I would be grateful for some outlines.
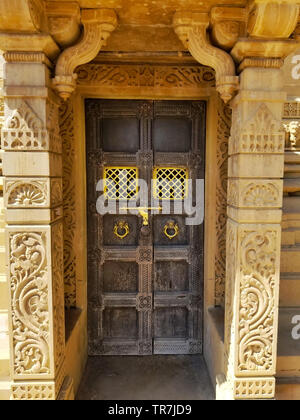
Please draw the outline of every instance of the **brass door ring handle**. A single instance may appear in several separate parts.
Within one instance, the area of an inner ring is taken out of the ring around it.
[[[122,240],[126,238],[128,235],[130,231],[130,229],[128,223],[122,220],[115,224],[114,229],[114,233],[118,238]]]
[[[164,233],[169,240],[171,240],[178,236],[179,232],[179,227],[177,223],[173,221],[169,221],[164,227]],[[170,232],[174,231],[173,232],[173,233]]]

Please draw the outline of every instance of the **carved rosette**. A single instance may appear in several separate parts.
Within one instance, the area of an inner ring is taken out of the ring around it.
[[[58,205],[62,203],[62,184],[59,178],[55,178],[51,179],[47,178],[42,178],[38,179],[34,178],[28,178],[21,180],[18,178],[10,178],[5,180],[4,187],[5,204],[7,208],[47,208]]]
[[[249,182],[248,180],[230,180],[228,186],[228,204],[234,207],[249,208],[281,208],[282,204],[283,190],[281,181],[266,181],[254,180]]]
[[[77,73],[74,73],[76,67],[91,61],[96,57],[102,47],[106,45],[106,42],[110,35],[115,29],[117,25],[117,17],[115,13],[112,9],[84,9],[82,12],[81,19],[84,29],[83,36],[80,42],[64,51],[59,58],[56,67],[56,75],[52,83],[62,99],[67,100],[76,88]]]
[[[209,16],[205,13],[179,12],[174,15],[173,25],[176,33],[183,43],[189,50],[193,57],[200,63],[213,68],[216,72],[216,87],[222,98],[225,103],[229,102],[232,98],[234,93],[238,90],[239,84],[239,79],[236,75],[236,71],[234,62],[230,55],[224,51],[215,47],[209,43],[209,40],[207,30],[209,26]]]

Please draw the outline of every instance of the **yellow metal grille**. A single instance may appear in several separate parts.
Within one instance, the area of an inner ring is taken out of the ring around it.
[[[104,175],[105,187],[104,189],[105,195],[108,199],[119,200],[125,200],[132,199],[137,197],[138,189],[138,168],[112,167],[108,167],[104,169]]]
[[[181,200],[187,197],[188,193],[188,170],[181,168],[154,168],[154,198],[158,199]]]

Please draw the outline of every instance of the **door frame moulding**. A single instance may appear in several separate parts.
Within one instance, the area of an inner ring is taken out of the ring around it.
[[[64,148],[63,160],[68,162],[65,167],[64,176],[67,180],[64,199],[65,229],[68,233],[65,243],[66,254],[65,263],[65,279],[71,280],[66,289],[67,302],[70,293],[69,306],[75,306],[81,310],[78,320],[70,334],[66,347],[67,371],[74,379],[75,392],[79,385],[87,357],[87,263],[86,182],[87,170],[86,165],[85,98],[97,99],[190,100],[202,100],[207,102],[206,141],[205,201],[204,268],[204,328],[203,332],[204,354],[213,380],[215,370],[209,355],[211,351],[220,351],[219,347],[214,345],[214,336],[210,331],[208,326],[209,308],[223,302],[225,283],[225,265],[216,263],[225,257],[225,248],[226,218],[226,195],[227,173],[225,169],[227,158],[227,143],[230,127],[230,115],[229,108],[223,104],[216,91],[213,78],[213,70],[199,65],[190,63],[179,64],[168,64],[155,62],[151,64],[123,62],[115,63],[102,63],[98,61],[77,68],[78,82],[76,91],[67,104],[62,105],[61,118],[61,130]],[[74,354],[74,342],[77,338],[80,342],[80,351]]]

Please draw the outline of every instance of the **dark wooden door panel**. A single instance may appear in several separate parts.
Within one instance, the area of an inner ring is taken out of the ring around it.
[[[186,214],[176,214],[183,198],[193,192],[185,190],[184,178],[188,176],[193,179],[204,177],[205,102],[141,101],[118,101],[86,100],[86,109],[88,216],[88,277],[89,355],[197,354],[202,352],[203,239],[203,226],[187,226],[185,222]],[[137,211],[135,215],[119,213],[121,208],[128,206],[126,198],[132,198],[136,193],[132,179],[135,173],[150,184],[154,176],[159,182],[148,191],[149,206],[153,198],[156,206],[166,208],[166,198],[172,197],[167,214],[149,214],[149,225],[145,226],[145,221]],[[105,184],[110,186],[106,193],[108,198],[117,197],[119,201],[115,214],[100,216],[96,210],[96,202],[99,194],[96,190],[97,182],[105,176],[108,180]],[[172,184],[164,184],[167,178],[173,179]]]

